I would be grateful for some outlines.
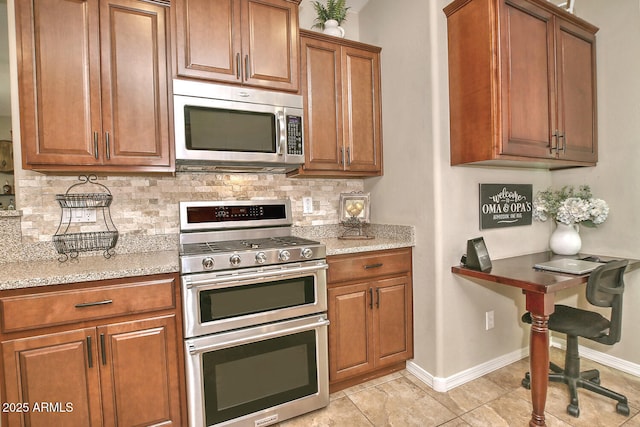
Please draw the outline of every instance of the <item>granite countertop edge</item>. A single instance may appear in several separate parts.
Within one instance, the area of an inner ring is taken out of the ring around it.
[[[117,254],[108,260],[101,255],[80,257],[76,259],[63,262],[57,260],[23,261],[2,264],[4,278],[0,280],[0,291],[6,290],[65,284],[150,275],[157,274],[179,272],[179,259],[177,250],[141,253]]]
[[[0,281],[0,291],[6,290],[65,284],[178,272],[180,271],[178,248],[169,250],[149,250],[144,252],[117,254],[108,260],[101,255],[89,256],[81,256],[77,259],[60,262],[56,259],[36,260],[8,262],[1,265],[4,273]],[[343,230],[337,225],[326,226],[294,227],[293,234],[322,242],[326,247],[327,256],[366,252],[415,246],[413,226],[379,225],[371,225],[366,231],[375,238],[367,240],[344,240],[338,238]],[[158,246],[175,247],[173,236],[162,241]]]

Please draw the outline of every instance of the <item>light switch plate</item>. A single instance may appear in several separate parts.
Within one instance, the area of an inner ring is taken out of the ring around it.
[[[303,197],[302,202],[303,200],[303,214],[309,214],[313,213],[313,202],[312,197]]]
[[[86,208],[82,209],[63,209],[62,219],[62,223],[94,223],[96,222],[96,209],[92,208]]]

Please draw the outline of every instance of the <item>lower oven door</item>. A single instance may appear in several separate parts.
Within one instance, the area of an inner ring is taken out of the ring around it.
[[[189,421],[190,427],[217,426],[239,426],[262,427],[326,406],[329,401],[327,327],[329,323],[324,313],[251,328],[217,334],[186,340],[186,357]]]
[[[327,311],[326,266],[324,259],[291,264],[217,272],[213,273],[189,274],[182,276],[185,337],[189,338],[298,317]]]

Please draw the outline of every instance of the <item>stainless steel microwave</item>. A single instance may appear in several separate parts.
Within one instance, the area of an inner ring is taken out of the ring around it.
[[[303,143],[303,101],[300,95],[241,87],[175,79],[173,83],[176,162],[178,170],[204,171],[265,172],[281,173],[296,169],[304,162]]]

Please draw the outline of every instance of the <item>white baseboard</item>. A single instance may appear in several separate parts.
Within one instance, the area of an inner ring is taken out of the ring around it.
[[[587,347],[579,345],[579,356],[618,370],[635,376],[640,377],[640,364],[633,363]],[[564,349],[566,348],[566,340],[552,336],[551,345],[553,347]]]
[[[412,361],[407,361],[406,370],[438,392],[445,392],[501,368],[528,356],[528,349],[521,349],[494,359],[445,378],[441,377],[435,377],[423,369]]]
[[[528,347],[502,356],[455,374],[449,377],[435,377],[431,374],[419,366],[412,360],[407,362],[406,366],[406,370],[438,392],[445,392],[522,359],[528,356]],[[579,345],[579,352],[582,357],[635,376],[640,377],[640,365]],[[562,339],[551,337],[550,342],[551,346],[564,349],[566,346],[566,341]]]

